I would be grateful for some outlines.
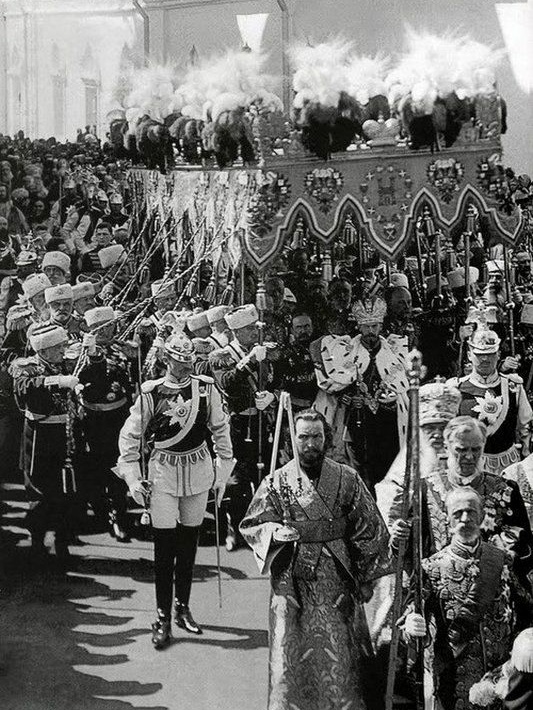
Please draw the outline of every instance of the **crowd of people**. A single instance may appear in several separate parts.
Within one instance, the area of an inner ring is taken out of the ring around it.
[[[193,635],[203,633],[189,606],[197,544],[208,504],[221,507],[220,527],[228,553],[248,544],[271,582],[269,710],[381,707],[386,682],[373,656],[387,648],[391,624],[401,624],[403,649],[398,659],[409,671],[412,641],[423,638],[432,672],[434,698],[445,710],[485,707],[524,710],[533,704],[533,595],[533,456],[531,452],[533,359],[533,276],[528,248],[514,250],[512,270],[506,262],[510,252],[473,240],[468,269],[460,264],[420,279],[416,255],[385,266],[376,256],[348,250],[327,270],[306,243],[287,249],[263,282],[249,273],[233,303],[211,302],[206,292],[183,294],[166,274],[147,283],[129,256],[136,237],[126,171],[87,129],[75,145],[0,136],[0,446],[3,459],[24,480],[30,504],[26,519],[36,563],[49,564],[46,532],[55,532],[54,556],[66,566],[89,517],[100,522],[118,542],[127,544],[134,533],[127,507],[138,506],[152,524],[157,616],[151,631],[155,649],[165,648],[171,640],[172,607],[178,627]],[[423,564],[406,585],[405,615],[398,621],[376,598],[391,599],[385,588],[403,549],[413,544],[409,511],[403,505],[413,347],[421,351],[427,378],[419,393]],[[417,695],[406,674],[396,673],[396,693],[407,705]],[[423,576],[424,610],[408,602],[418,573]],[[118,311],[116,296],[127,291]]]

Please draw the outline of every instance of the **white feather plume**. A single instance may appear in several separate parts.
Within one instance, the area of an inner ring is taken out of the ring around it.
[[[411,100],[415,111],[421,113],[431,113],[435,100],[439,97],[446,97],[455,91],[459,98],[472,97],[482,94],[489,94],[495,92],[496,70],[504,55],[502,51],[476,41],[467,35],[457,35],[449,32],[439,36],[407,28],[407,49],[396,66],[388,74],[385,81],[390,103],[400,105],[407,100]]]
[[[306,44],[295,44],[290,51],[291,62],[294,68],[293,83],[293,88],[296,93],[294,100],[294,108],[301,108],[306,102],[314,102],[326,107],[337,107],[340,95],[346,88],[346,71],[353,48],[352,43],[340,37],[336,37],[313,46]]]
[[[345,89],[347,93],[358,101],[362,105],[366,105],[372,97],[379,95],[386,94],[385,79],[390,62],[389,58],[379,52],[375,57],[365,56],[351,56],[345,69],[345,74],[346,82]]]
[[[183,115],[198,118],[215,120],[222,112],[240,107],[247,108],[261,93],[273,95],[274,79],[266,73],[265,66],[267,58],[265,54],[258,52],[247,52],[228,50],[222,54],[210,57],[189,68],[183,80],[174,93],[176,102],[181,102]]]
[[[138,118],[148,114],[152,119],[161,121],[173,111],[172,107],[174,98],[175,70],[170,65],[153,65],[133,74],[132,81],[132,89],[126,100],[126,104],[129,116]]]

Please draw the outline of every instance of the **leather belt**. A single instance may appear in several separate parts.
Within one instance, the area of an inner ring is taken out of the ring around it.
[[[35,414],[29,410],[25,410],[25,418],[31,421],[41,424],[66,424],[67,420],[67,414],[49,415],[43,415]]]
[[[121,408],[127,404],[126,397],[121,399],[113,402],[105,403],[96,403],[88,402],[84,400],[83,403],[84,408],[93,411],[99,411],[103,412],[112,411]]]
[[[335,519],[312,521],[313,520],[299,521],[294,521],[290,520],[286,523],[300,532],[300,542],[326,542],[342,538],[346,532],[347,524],[347,517],[341,517]]]

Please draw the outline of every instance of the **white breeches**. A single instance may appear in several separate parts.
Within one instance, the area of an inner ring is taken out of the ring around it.
[[[179,523],[185,526],[196,527],[201,526],[204,516],[208,498],[209,490],[189,496],[179,497],[170,493],[155,490],[152,494],[150,504],[150,510],[153,527],[158,529],[173,528]]]

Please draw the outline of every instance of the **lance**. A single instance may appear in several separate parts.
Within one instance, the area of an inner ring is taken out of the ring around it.
[[[214,506],[215,528],[216,556],[217,572],[218,602],[219,600],[219,608],[222,608],[222,584],[221,573],[220,550],[219,520],[219,514],[218,503],[215,495]]]

